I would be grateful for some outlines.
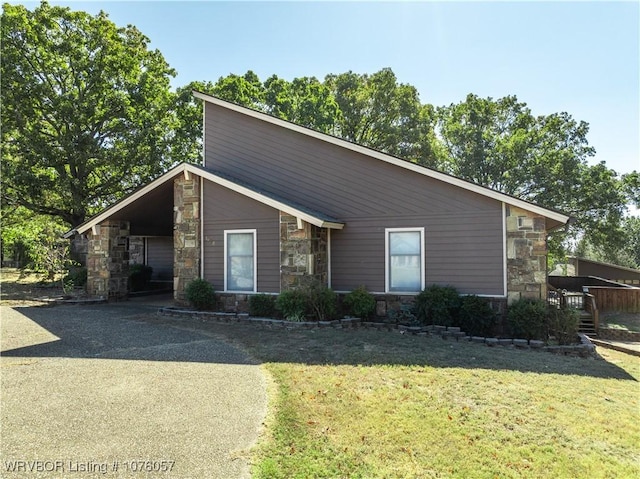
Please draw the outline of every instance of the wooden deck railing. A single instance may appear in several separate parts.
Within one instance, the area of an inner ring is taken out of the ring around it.
[[[584,310],[590,313],[593,321],[595,331],[597,332],[599,327],[599,313],[594,295],[588,293],[584,293]]]

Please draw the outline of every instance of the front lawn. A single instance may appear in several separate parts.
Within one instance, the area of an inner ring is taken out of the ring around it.
[[[448,477],[471,478],[512,478],[640,477],[639,364],[637,358],[613,351],[599,350],[605,361],[556,356],[549,353],[486,347],[482,345],[376,331],[295,330],[259,328],[241,324],[213,324],[205,328],[235,342],[264,363],[274,382],[270,399],[270,413],[263,437],[253,452],[254,476],[260,478],[307,478],[311,477],[386,478]]]

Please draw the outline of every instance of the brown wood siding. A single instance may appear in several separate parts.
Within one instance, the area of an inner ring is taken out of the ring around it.
[[[146,265],[153,267],[152,275],[152,279],[163,280],[173,280],[174,246],[173,237],[150,237],[146,239]]]
[[[332,144],[207,103],[206,114],[205,156],[208,168],[228,174],[262,189],[332,216],[347,223],[343,231],[332,231],[332,286],[338,290],[349,290],[362,283],[375,291],[384,291],[384,229],[392,227],[425,227],[426,283],[452,284],[465,293],[503,295],[504,261],[502,221],[502,206],[500,202],[437,180]]]
[[[204,180],[204,277],[213,284],[216,291],[223,291],[224,285],[224,231],[238,229],[256,229],[257,241],[257,291],[263,293],[278,293],[280,289],[279,219],[279,212],[275,209],[218,185],[209,182]]]

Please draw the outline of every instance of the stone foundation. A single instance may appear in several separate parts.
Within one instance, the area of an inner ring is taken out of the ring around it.
[[[545,218],[515,207],[506,205],[507,285],[507,298],[509,304],[522,298],[539,299],[547,300],[547,258]]]
[[[109,299],[119,299],[128,296],[129,248],[129,223],[125,221],[108,220],[95,227],[95,235],[92,231],[88,236],[87,271],[87,291],[90,296],[103,296]]]
[[[216,300],[217,310],[226,313],[248,313],[249,309],[249,299],[250,295],[237,293],[216,293]]]
[[[297,289],[315,282],[324,285],[328,285],[328,236],[327,229],[318,227],[303,221],[299,223],[296,217],[280,212],[280,248],[281,262],[280,273],[281,291]]]
[[[200,277],[200,178],[191,174],[188,179],[181,175],[174,180],[174,299],[179,303],[185,303],[185,289],[187,284],[193,280]]]

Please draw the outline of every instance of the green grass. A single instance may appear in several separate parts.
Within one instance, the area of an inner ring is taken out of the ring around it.
[[[211,325],[204,327],[236,343],[262,362],[277,386],[271,391],[268,426],[253,454],[253,475],[258,478],[413,478],[417,477],[488,478],[577,478],[640,477],[639,359],[614,351],[600,350],[605,360],[564,357],[542,352],[512,350],[431,338],[361,330],[354,331],[265,329],[239,324]]]
[[[270,378],[269,412],[262,438],[252,452],[254,478],[630,478],[640,477],[640,359],[607,349],[598,349],[604,360],[564,357],[542,352],[514,350],[393,333],[362,330],[349,331],[264,328],[238,323],[183,323],[165,319],[177,327],[195,328],[235,343],[263,363]],[[34,282],[2,270],[2,302],[23,301],[36,291]]]

